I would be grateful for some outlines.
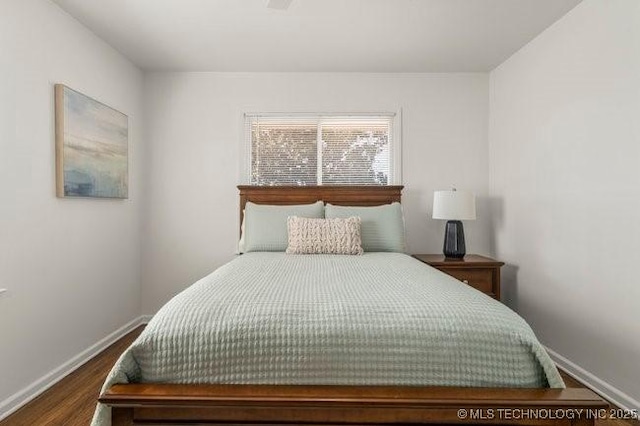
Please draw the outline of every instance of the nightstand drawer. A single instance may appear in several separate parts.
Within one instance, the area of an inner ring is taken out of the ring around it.
[[[467,255],[462,259],[448,259],[441,255],[431,254],[415,254],[411,255],[418,260],[431,266],[461,281],[494,298],[500,301],[500,269],[504,263],[491,258],[473,254]]]
[[[490,269],[471,269],[473,268],[457,269],[441,268],[441,271],[446,273],[471,286],[487,294],[493,295],[493,271]]]

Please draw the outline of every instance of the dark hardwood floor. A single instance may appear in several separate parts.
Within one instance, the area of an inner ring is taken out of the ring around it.
[[[145,327],[141,326],[123,337],[94,358],[7,418],[0,422],[0,426],[88,426],[92,418],[96,405],[97,398],[106,376],[122,353],[138,336]]]
[[[137,337],[145,327],[141,326],[119,340],[104,351],[16,412],[4,420],[0,422],[0,426],[85,426],[89,425],[95,408],[98,395],[106,376],[120,355]],[[620,420],[600,420],[597,424],[601,426],[640,426],[640,422],[636,421],[629,422]],[[585,387],[580,383],[562,372],[567,387]]]

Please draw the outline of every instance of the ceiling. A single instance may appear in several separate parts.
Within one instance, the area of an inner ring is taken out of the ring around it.
[[[294,0],[286,10],[268,8],[266,0],[52,0],[144,70],[214,71],[369,72],[466,72],[491,70],[578,4],[582,0]]]

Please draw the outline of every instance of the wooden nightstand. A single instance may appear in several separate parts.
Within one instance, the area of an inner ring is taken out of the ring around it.
[[[500,269],[505,263],[490,258],[478,255],[467,255],[461,260],[453,260],[445,259],[444,255],[432,254],[414,254],[413,257],[481,291],[500,301]]]

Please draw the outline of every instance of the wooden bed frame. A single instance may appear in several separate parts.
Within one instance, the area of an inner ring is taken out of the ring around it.
[[[594,425],[596,417],[609,405],[591,390],[578,388],[558,389],[473,388],[449,387],[367,386],[199,385],[155,384],[122,384],[113,386],[100,396],[99,401],[112,407],[112,426],[150,425],[284,425],[302,424],[312,425],[449,424]],[[240,186],[240,224],[246,201],[265,204],[303,204],[322,200],[331,204],[373,206],[401,200],[402,186],[348,186],[270,187]]]

